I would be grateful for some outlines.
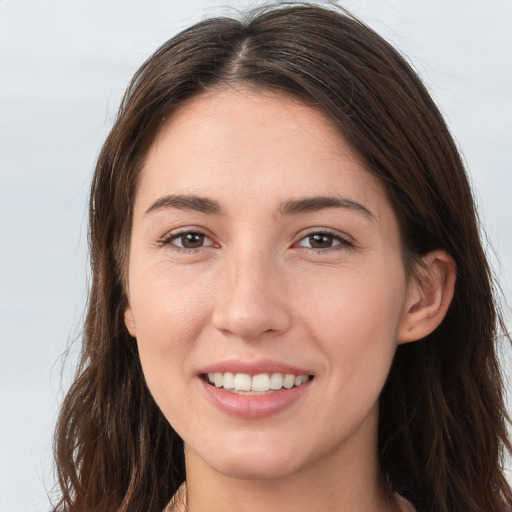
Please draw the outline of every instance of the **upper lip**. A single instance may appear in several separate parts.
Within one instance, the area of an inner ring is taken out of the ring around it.
[[[232,359],[213,363],[201,368],[199,374],[216,373],[224,373],[228,372],[235,373],[242,373],[251,375],[279,373],[290,374],[297,376],[304,375],[313,375],[309,369],[302,368],[278,361],[269,359],[254,361],[246,361],[238,359]]]

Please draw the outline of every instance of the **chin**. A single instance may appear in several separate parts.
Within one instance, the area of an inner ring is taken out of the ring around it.
[[[276,480],[284,478],[294,473],[297,469],[295,465],[291,466],[290,461],[283,461],[275,460],[275,457],[262,457],[260,458],[250,457],[233,458],[219,463],[211,464],[212,468],[218,473],[230,478],[242,480]]]
[[[187,455],[191,456],[201,464],[205,464],[217,473],[230,478],[245,480],[264,480],[285,478],[299,470],[303,466],[302,457],[298,456],[298,449],[284,446],[282,442],[280,446],[271,442],[259,444],[253,440],[245,439],[244,443],[238,446],[234,443],[227,443],[223,445],[218,445],[214,450],[199,450],[194,453],[188,451]]]

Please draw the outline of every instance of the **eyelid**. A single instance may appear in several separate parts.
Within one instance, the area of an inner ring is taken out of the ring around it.
[[[192,226],[188,226],[180,228],[170,231],[156,241],[159,247],[169,247],[174,250],[191,251],[197,251],[204,248],[219,246],[214,240],[214,237],[208,233],[208,231],[203,228]],[[173,241],[188,233],[198,234],[202,235],[212,243],[196,248],[188,248],[173,244]]]
[[[343,232],[330,228],[318,227],[314,227],[301,232],[297,235],[296,240],[291,247],[297,247],[318,252],[326,252],[330,250],[343,249],[347,249],[355,247],[354,240],[350,236]],[[205,248],[214,247],[220,247],[220,244],[216,243],[213,236],[209,234],[208,230],[194,226],[186,226],[169,231],[157,241],[157,245],[161,247],[169,247],[174,250],[183,251],[198,251]],[[199,234],[205,237],[210,243],[196,248],[192,248],[182,247],[173,243],[173,241],[186,234]],[[299,245],[303,240],[316,234],[329,236],[339,242],[329,247],[325,248],[306,247]]]
[[[293,245],[319,252],[324,252],[339,248],[351,248],[355,247],[355,242],[350,236],[345,233],[329,228],[315,227],[299,233],[297,242]],[[318,248],[299,246],[298,244],[304,240],[316,234],[321,234],[330,236],[340,242],[333,246],[326,248]]]

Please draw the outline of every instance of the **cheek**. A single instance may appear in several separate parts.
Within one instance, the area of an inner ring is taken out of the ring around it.
[[[204,285],[197,277],[188,279],[186,274],[182,272],[171,272],[163,265],[134,275],[130,282],[131,306],[137,330],[137,338],[144,344],[152,345],[155,350],[165,351],[171,346],[177,349],[194,337],[202,327],[202,320],[205,315],[205,305],[206,289]]]
[[[182,417],[186,417],[186,411],[193,406],[187,388],[189,376],[187,372],[189,357],[202,328],[200,301],[191,296],[189,287],[186,295],[180,291],[181,286],[174,286],[157,279],[155,280],[146,280],[134,299],[132,306],[137,327],[137,344],[142,368],[147,385],[155,401],[169,422],[174,425]]]
[[[395,265],[395,271],[388,267],[386,272],[377,265],[367,272],[333,272],[330,278],[310,284],[296,296],[303,297],[303,321],[315,335],[315,339],[330,356],[333,370],[348,375],[359,372],[364,373],[370,378],[373,372],[387,372],[396,348],[399,328],[402,318],[406,295],[406,280],[401,266]]]
[[[358,330],[370,329],[377,324],[386,331],[395,329],[400,320],[405,302],[407,289],[406,285],[405,274],[401,265],[386,266],[375,264],[367,264],[364,270],[354,269],[343,269],[333,268],[331,272],[322,274],[312,275],[304,282],[301,290],[296,290],[295,296],[303,298],[306,302],[304,309],[317,313],[311,316],[318,325],[350,325],[357,326]]]
[[[131,307],[136,327],[137,343],[143,371],[148,385],[157,403],[166,413],[174,408],[168,402],[175,396],[184,396],[185,393],[169,394],[169,389],[179,391],[184,381],[183,376],[188,367],[187,361],[206,324],[208,316],[206,309],[204,288],[200,282],[187,280],[183,273],[172,273],[162,268],[152,268],[151,271],[141,271],[130,276]]]

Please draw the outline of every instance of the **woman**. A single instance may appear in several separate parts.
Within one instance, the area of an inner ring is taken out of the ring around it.
[[[124,98],[116,122],[101,152],[92,185],[90,224],[93,275],[80,369],[64,404],[57,430],[56,455],[62,495],[57,511],[268,510],[510,511],[512,494],[501,469],[503,450],[510,450],[495,343],[501,321],[495,304],[490,271],[480,243],[472,196],[461,160],[442,118],[420,81],[396,50],[358,20],[343,11],[296,4],[253,12],[244,23],[231,19],[211,19],[187,29],[160,48],[137,72]]]

